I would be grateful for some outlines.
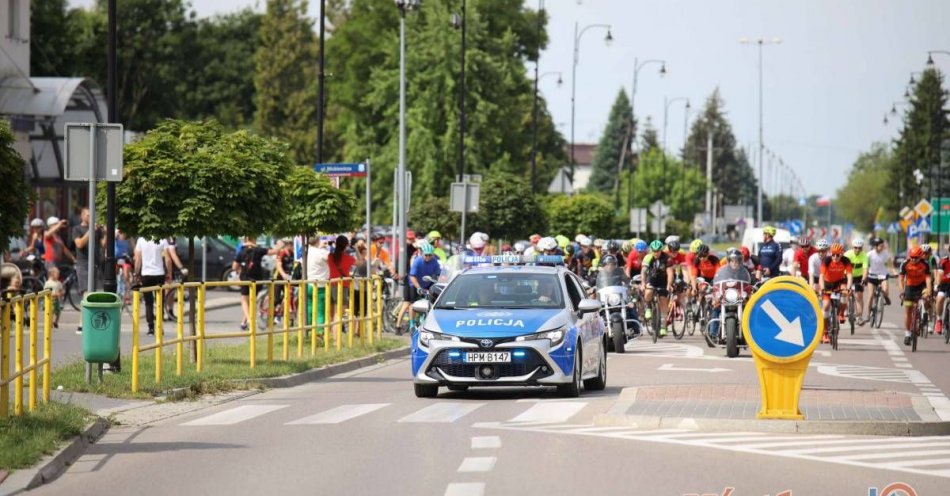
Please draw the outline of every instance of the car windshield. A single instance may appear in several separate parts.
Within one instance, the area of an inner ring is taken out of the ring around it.
[[[523,273],[515,273],[493,274],[479,273],[477,274],[462,274],[453,280],[439,298],[437,308],[563,308],[563,296],[555,274]]]

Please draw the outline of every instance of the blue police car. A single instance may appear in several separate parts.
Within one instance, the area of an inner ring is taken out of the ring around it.
[[[415,394],[419,397],[435,397],[441,385],[454,391],[483,386],[556,386],[562,396],[577,397],[581,389],[598,390],[605,388],[607,371],[605,326],[599,313],[600,301],[586,298],[580,278],[557,263],[547,263],[540,257],[518,260],[513,264],[510,257],[485,257],[483,265],[467,268],[448,283],[433,304],[424,299],[414,303],[413,310],[425,314],[424,321],[412,338],[411,360]],[[553,262],[560,262],[560,257],[547,257]]]

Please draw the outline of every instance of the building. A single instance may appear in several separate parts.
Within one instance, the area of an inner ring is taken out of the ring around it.
[[[596,150],[597,144],[587,144],[577,143],[574,147],[575,164],[573,182],[568,181],[569,171],[569,164],[561,167],[549,185],[548,190],[549,193],[558,193],[571,194],[575,192],[583,190],[587,185],[591,175],[593,158]],[[570,145],[568,145],[566,152],[570,158]]]
[[[64,127],[67,122],[106,122],[108,114],[103,91],[95,81],[80,77],[30,77],[30,0],[2,0],[0,10],[0,118],[9,122],[16,138],[16,148],[26,162],[25,173],[29,178],[37,199],[31,216],[45,218],[53,215],[63,217],[76,213],[86,202],[88,187],[81,183],[66,183],[63,178],[65,168]]]

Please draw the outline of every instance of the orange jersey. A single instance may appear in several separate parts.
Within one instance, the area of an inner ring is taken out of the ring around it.
[[[924,284],[929,276],[931,268],[929,264],[922,260],[917,260],[907,259],[900,265],[900,273],[905,279],[905,285],[910,286],[918,286]]]
[[[849,259],[842,256],[838,260],[834,260],[831,256],[827,256],[823,261],[821,267],[821,275],[823,276],[826,283],[833,283],[840,282],[846,279],[847,275],[852,274],[852,265]]]
[[[691,275],[694,277],[702,277],[711,283],[720,266],[720,262],[719,258],[713,255],[709,255],[705,258],[694,257],[693,262],[690,266]]]

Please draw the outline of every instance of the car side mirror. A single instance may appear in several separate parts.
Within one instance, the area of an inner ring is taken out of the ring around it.
[[[432,285],[429,289],[428,298],[430,302],[434,303],[438,297],[443,291],[445,288],[445,283],[437,283]]]
[[[580,303],[578,308],[578,312],[582,315],[587,313],[598,312],[602,307],[601,301],[594,299],[583,299]]]
[[[430,302],[426,299],[422,299],[414,302],[411,307],[412,311],[416,313],[423,314],[427,314],[430,309]]]

